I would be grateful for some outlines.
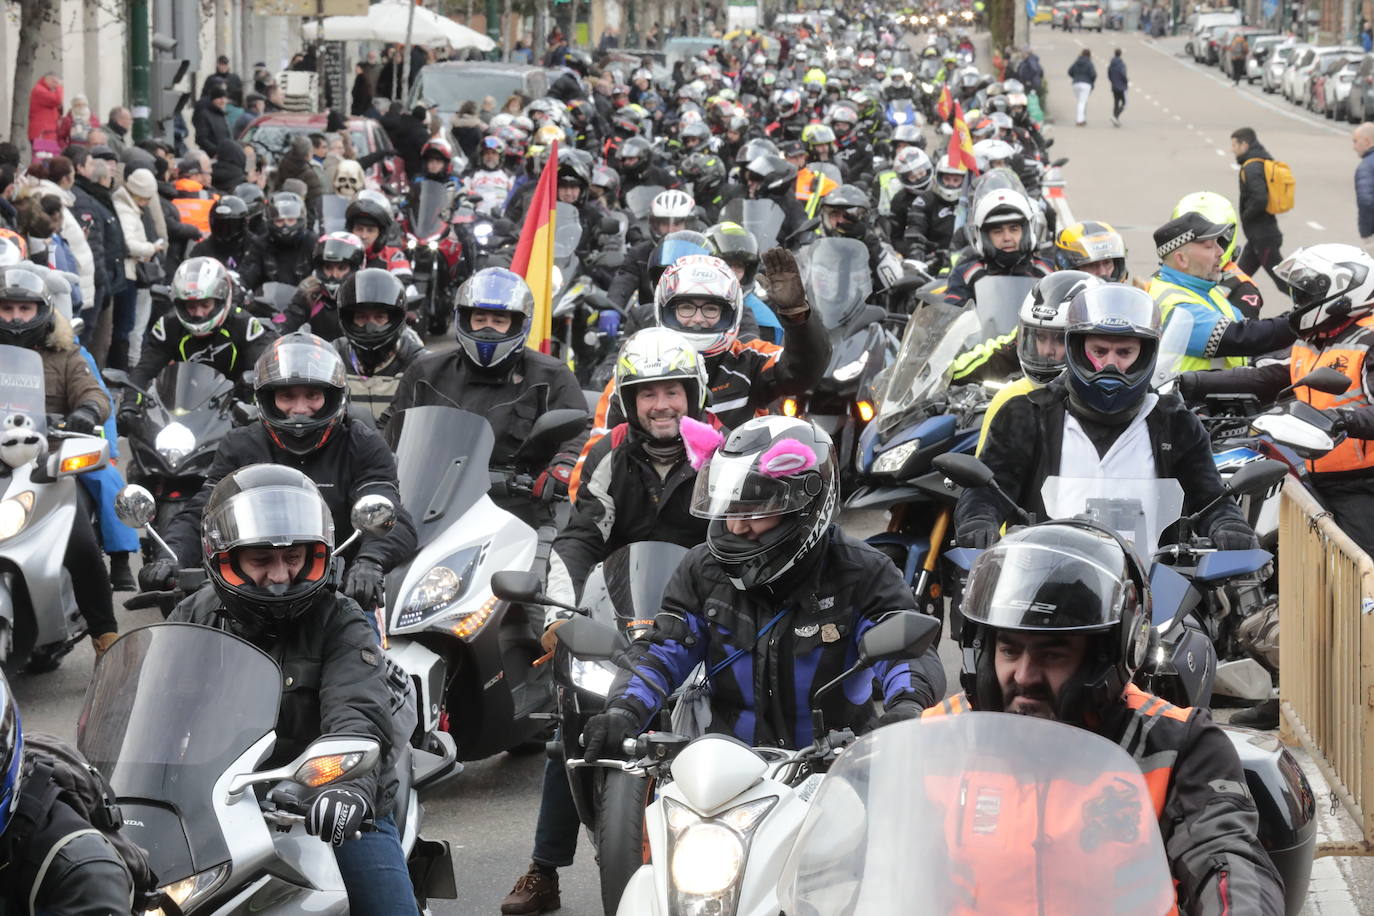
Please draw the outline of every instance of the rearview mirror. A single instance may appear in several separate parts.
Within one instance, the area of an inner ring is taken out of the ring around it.
[[[126,387],[130,385],[130,380],[128,375],[125,371],[113,368],[104,368],[101,373],[102,378],[110,385],[118,387]]]
[[[575,436],[585,428],[589,418],[588,413],[572,408],[565,408],[548,411],[536,419],[526,440],[520,447],[516,456],[518,460],[542,462],[552,458],[554,449],[563,442]]]
[[[932,465],[956,484],[965,488],[975,488],[987,486],[995,481],[993,472],[980,460],[970,455],[953,453],[947,453],[933,458]]]
[[[1069,157],[1062,157],[1052,161],[1051,166],[1054,167],[1061,167],[1069,163]]]
[[[291,780],[310,788],[318,788],[346,776],[364,775],[375,768],[380,758],[380,744],[375,739],[349,736],[324,736],[314,742],[295,760],[279,768],[235,776],[230,781],[227,793],[230,801],[253,784]]]
[[[146,526],[155,516],[156,506],[154,497],[145,487],[135,484],[127,484],[116,496],[114,503],[115,512],[120,521],[128,527],[136,529]]]
[[[598,225],[598,230],[601,235],[614,235],[619,233],[620,229],[620,225],[619,221],[612,217],[608,216],[602,218]]]
[[[351,508],[350,521],[355,531],[362,531],[370,535],[379,536],[392,529],[395,523],[397,514],[392,501],[386,497],[378,494],[368,494],[359,498]]]
[[[1252,494],[1266,491],[1283,479],[1288,474],[1288,467],[1283,462],[1269,459],[1249,463],[1241,467],[1228,481],[1228,487],[1234,494]]]
[[[491,578],[491,588],[494,595],[501,600],[517,603],[537,603],[542,591],[542,581],[535,572],[516,570],[502,570],[494,573]]]
[[[624,647],[624,640],[620,631],[602,622],[585,617],[577,616],[569,619],[555,631],[557,639],[575,656],[580,659],[594,661],[602,661],[609,660]]]
[[[1292,388],[1304,387],[1327,394],[1336,395],[1345,393],[1351,385],[1350,377],[1330,367],[1321,367],[1305,375],[1293,384]]]
[[[932,616],[915,611],[899,611],[891,614],[865,632],[859,641],[859,657],[866,662],[871,662],[916,657],[922,655],[932,647],[940,632],[940,621]]]

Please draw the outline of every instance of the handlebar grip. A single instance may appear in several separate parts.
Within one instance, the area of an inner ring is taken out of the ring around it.
[[[169,589],[168,591],[157,591],[141,592],[126,600],[122,606],[127,610],[136,610],[157,607],[165,600],[175,601],[178,593]]]

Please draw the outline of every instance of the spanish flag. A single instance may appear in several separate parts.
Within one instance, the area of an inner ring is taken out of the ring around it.
[[[954,109],[954,104],[948,82],[942,86],[935,108],[937,116],[940,121],[949,121]]]
[[[534,297],[534,314],[526,341],[529,348],[548,354],[551,350],[554,247],[556,229],[558,146],[555,140],[540,175],[536,189],[526,215],[511,266],[512,271],[522,276],[530,287]]]
[[[952,129],[948,149],[949,162],[954,165],[963,164],[973,176],[978,176],[977,160],[973,150],[973,145],[970,132],[965,121],[961,105],[957,101],[953,103]]]

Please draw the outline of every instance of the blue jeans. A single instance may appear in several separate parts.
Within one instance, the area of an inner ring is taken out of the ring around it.
[[[106,553],[135,552],[139,550],[140,545],[137,531],[123,524],[118,518],[114,509],[114,500],[124,486],[124,479],[117,467],[108,466],[78,475],[78,479],[99,508],[98,520],[101,543]]]
[[[347,892],[350,912],[375,916],[418,916],[414,890],[400,843],[397,825],[391,815],[376,820],[376,830],[362,833],[360,837],[345,842],[333,851]]]
[[[577,846],[580,823],[564,763],[549,759],[546,763],[532,861],[539,865],[556,868],[567,867],[573,864]]]

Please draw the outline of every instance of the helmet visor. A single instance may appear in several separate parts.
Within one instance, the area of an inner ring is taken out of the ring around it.
[[[1048,328],[1033,324],[1021,323],[1017,343],[1019,360],[1023,368],[1037,377],[1043,378],[1056,375],[1066,366],[1066,352],[1064,331],[1059,328]]]
[[[811,471],[792,477],[775,477],[759,472],[755,466],[758,455],[726,456],[718,454],[709,460],[697,474],[692,497],[691,511],[696,517],[719,519],[767,518],[799,511],[809,505],[820,491],[823,481],[819,475]],[[814,486],[807,486],[810,478],[816,479]]]
[[[1120,620],[1128,587],[1118,573],[1075,550],[1060,545],[1037,543],[1002,543],[990,549],[977,559],[971,571],[962,606],[966,618],[992,627],[1027,630],[1094,631],[1108,628]]]
[[[269,383],[315,385],[343,389],[346,384],[345,370],[342,361],[333,348],[308,338],[300,341],[286,340],[280,341],[263,359],[258,369],[257,385],[261,387]]]
[[[1068,331],[1111,336],[1131,336],[1155,339],[1159,338],[1161,321],[1158,307],[1148,293],[1135,287],[1118,285],[1105,285],[1080,292],[1069,304],[1066,322]]]
[[[258,488],[237,494],[205,514],[202,523],[203,542],[207,556],[244,546],[263,546],[282,547],[304,542],[322,542],[332,549],[334,541],[333,521],[327,506],[317,494],[303,488],[282,486]]]
[[[1318,304],[1332,295],[1330,276],[1324,271],[1315,269],[1305,264],[1297,257],[1290,257],[1282,262],[1275,270],[1275,275],[1289,286],[1291,299],[1297,308],[1306,308]]]

